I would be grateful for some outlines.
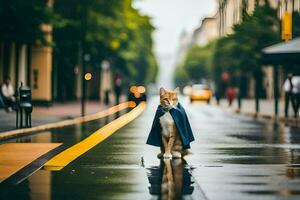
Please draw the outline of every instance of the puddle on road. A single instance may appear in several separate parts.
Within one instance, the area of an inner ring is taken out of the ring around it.
[[[186,161],[179,159],[175,159],[173,160],[160,160],[160,164],[158,166],[154,166],[147,168],[147,175],[149,183],[149,192],[154,198],[161,199],[196,199],[206,199],[199,186],[195,181],[192,175],[192,171],[191,167],[187,165]]]

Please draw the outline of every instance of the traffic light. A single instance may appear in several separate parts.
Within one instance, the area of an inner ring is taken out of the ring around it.
[[[287,41],[292,39],[292,14],[290,12],[286,11],[283,16],[282,19],[282,40],[283,40]]]

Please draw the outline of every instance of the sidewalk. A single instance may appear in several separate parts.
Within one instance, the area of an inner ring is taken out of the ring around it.
[[[275,111],[274,100],[260,100],[260,110],[258,114],[257,115],[258,116],[266,118],[273,119],[275,118],[275,114],[274,116]],[[278,106],[278,119],[284,121],[295,123],[300,123],[300,116],[296,119],[293,117],[294,115],[292,108],[290,104],[289,111],[289,115],[288,119],[285,119],[284,112],[284,101],[280,100]],[[253,99],[243,99],[242,102],[242,106],[240,112],[240,113],[254,116],[256,115],[255,111],[255,100]],[[234,104],[230,107],[229,108],[227,100],[223,99],[220,102],[220,106],[226,109],[233,111],[237,111],[238,109],[238,104],[237,99],[232,103]]]
[[[32,119],[32,127],[49,123],[58,122],[62,120],[73,118],[81,116],[81,105],[79,100],[75,102],[59,103],[54,103],[53,106],[47,107],[40,107],[36,106],[33,108]],[[6,131],[13,130],[15,129],[16,115],[14,111],[9,113],[5,112],[2,108],[0,111],[0,133]],[[104,105],[98,101],[90,101],[86,103],[86,114],[93,114],[103,110],[109,107]]]

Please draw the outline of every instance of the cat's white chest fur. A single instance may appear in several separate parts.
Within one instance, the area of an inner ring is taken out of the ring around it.
[[[170,133],[170,131],[173,127],[174,125],[174,121],[170,113],[168,112],[167,112],[162,116],[160,118],[160,122],[162,129],[162,133],[167,137],[169,137]]]

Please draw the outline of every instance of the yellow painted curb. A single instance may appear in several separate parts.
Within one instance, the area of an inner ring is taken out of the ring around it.
[[[110,115],[125,109],[128,108],[129,102],[125,102],[118,105],[112,107],[106,110],[93,114],[68,120],[61,121],[59,122],[51,123],[30,128],[21,129],[3,132],[1,132],[0,136],[0,140],[6,139],[22,135],[29,133],[40,131],[43,131],[55,128],[59,128],[67,126],[86,122],[102,118]]]
[[[141,103],[131,111],[125,114],[99,129],[93,133],[88,137],[82,141],[76,144],[57,155],[50,160],[44,165],[44,169],[53,171],[57,171],[60,170],[66,166],[71,162],[95,146],[103,141],[119,129],[121,128],[133,120],[141,114],[144,110],[146,106],[146,104],[145,103]]]

